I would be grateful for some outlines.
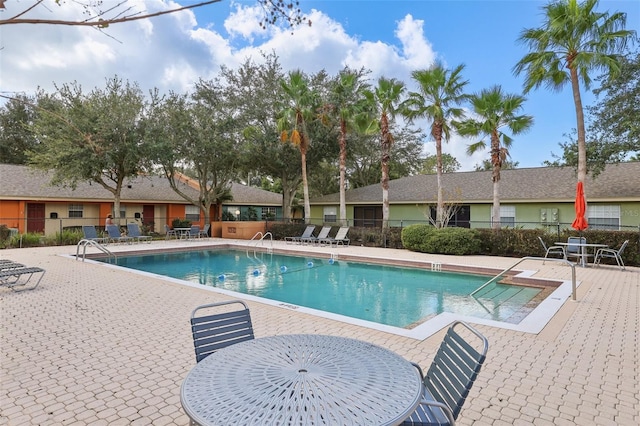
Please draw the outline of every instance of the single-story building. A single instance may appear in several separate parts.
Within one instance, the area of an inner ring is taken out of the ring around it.
[[[204,217],[198,207],[191,204],[174,191],[165,177],[149,175],[140,176],[127,180],[122,190],[120,212],[113,212],[113,194],[97,183],[81,182],[75,188],[50,185],[52,174],[20,165],[0,164],[0,223],[21,233],[34,232],[52,235],[67,228],[85,225],[104,226],[106,216],[111,213],[121,225],[136,222],[147,227],[150,232],[165,233],[165,224],[171,226],[173,219],[185,219],[204,227]],[[211,219],[216,220],[224,215],[228,218],[240,219],[247,217],[276,220],[282,217],[282,195],[257,188],[234,183],[231,188],[233,200],[222,204],[222,211],[218,212],[216,206],[212,206]],[[183,176],[184,190],[194,198],[198,198],[197,183]]]
[[[502,170],[499,189],[501,225],[528,228],[548,227],[554,230],[570,226],[575,217],[574,202],[576,194],[577,175],[573,167],[541,167],[506,170]],[[585,182],[587,205],[587,219],[591,229],[637,229],[640,225],[640,161],[607,165],[604,171],[595,178],[588,176]],[[448,226],[491,228],[491,212],[493,200],[493,186],[491,171],[449,173],[443,174],[444,202],[455,207]],[[389,226],[406,226],[413,223],[424,223],[434,216],[433,211],[437,201],[437,175],[412,176],[390,181],[389,188],[390,211]],[[347,217],[349,224],[360,227],[379,227],[382,223],[382,190],[380,183],[346,191]],[[312,218],[321,218],[324,223],[336,223],[339,218],[339,193],[311,199]]]

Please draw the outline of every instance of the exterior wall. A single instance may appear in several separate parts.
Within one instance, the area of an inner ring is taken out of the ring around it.
[[[23,202],[10,200],[12,201],[0,201],[0,224],[4,224],[9,228],[15,228],[20,229],[20,232],[24,232],[25,226],[25,221],[20,219],[25,217],[25,203]]]

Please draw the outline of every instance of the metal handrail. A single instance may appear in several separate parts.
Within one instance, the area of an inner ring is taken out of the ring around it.
[[[470,296],[474,296],[479,291],[500,278],[505,274],[521,263],[526,260],[536,260],[549,261],[560,262],[570,266],[572,269],[572,300],[576,301],[576,279],[575,264],[565,259],[548,258],[540,257],[523,257],[515,263],[479,287],[470,294]]]
[[[101,244],[93,240],[87,239],[82,239],[77,243],[76,256],[77,261],[79,257],[79,250],[81,245],[83,248],[82,261],[84,262],[86,255],[86,246],[90,245],[98,249],[109,256],[110,261],[112,256],[117,261],[117,256]]]

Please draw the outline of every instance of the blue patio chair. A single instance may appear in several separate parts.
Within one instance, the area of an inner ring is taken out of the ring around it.
[[[189,239],[196,238],[200,238],[201,234],[200,227],[199,225],[192,225],[190,228],[189,233],[187,237]]]
[[[91,225],[83,225],[82,227],[84,240],[85,239],[94,241],[98,243],[104,243],[108,242],[108,238],[100,237],[97,234],[97,232],[95,226]]]
[[[202,230],[200,230],[199,235],[199,237],[206,238],[210,237],[209,236],[209,231],[211,226],[210,224],[206,224]]]
[[[423,398],[418,408],[411,416],[404,420],[403,425],[453,425],[485,360],[488,349],[488,341],[484,336],[471,326],[461,321],[456,321],[449,328],[440,346],[430,367],[425,376],[418,365],[414,364],[423,378]],[[470,344],[456,331],[456,327],[462,328],[463,332],[469,331],[474,338],[475,344]]]
[[[196,363],[218,350],[233,344],[254,339],[254,333],[249,309],[245,302],[238,300],[227,301],[202,305],[193,310],[191,316],[191,326],[196,358]],[[229,308],[235,304],[242,305],[240,309]],[[215,312],[197,316],[201,311]]]
[[[137,223],[128,223],[127,226],[127,235],[132,238],[138,241],[138,242],[145,241],[149,243],[153,240],[151,236],[142,235],[139,227]]]
[[[116,225],[108,225],[105,227],[107,232],[109,242],[114,242],[131,243],[133,239],[132,237],[121,235],[119,227]]]
[[[586,244],[586,237],[568,237],[566,250],[565,253],[565,259],[572,257],[576,258],[584,265],[586,261],[585,257],[587,256],[585,248],[579,244]]]
[[[615,259],[617,263],[621,270],[625,270],[625,266],[621,256],[629,242],[629,240],[625,240],[621,246],[618,250],[607,248],[601,248],[597,250],[595,255],[594,262],[595,265],[599,265],[602,258],[608,258]]]

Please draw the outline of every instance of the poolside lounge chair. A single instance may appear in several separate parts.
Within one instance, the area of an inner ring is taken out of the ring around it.
[[[287,237],[285,237],[285,242],[292,242],[300,244],[304,238],[305,239],[312,237],[314,231],[316,227],[315,225],[308,225],[305,229],[305,230],[301,236]]]
[[[97,232],[95,226],[91,225],[83,225],[82,227],[84,240],[85,239],[94,241],[98,243],[104,243],[108,242],[108,238],[100,237],[98,237]]]
[[[132,237],[126,236],[121,235],[119,227],[116,225],[107,225],[106,230],[108,234],[108,238],[109,242],[123,242],[130,243],[134,240]]]
[[[179,238],[179,233],[175,230],[171,229],[167,224],[163,225],[165,226],[166,239],[171,239],[169,238],[173,237],[177,239]]]
[[[423,399],[415,412],[401,424],[406,425],[453,425],[485,360],[488,347],[488,341],[484,336],[468,324],[457,320],[449,328],[440,346],[430,367],[425,376],[418,365],[414,364],[423,378]],[[476,342],[473,346],[468,342],[454,329],[459,325],[465,333],[471,332]]]
[[[618,250],[607,248],[601,248],[597,250],[595,255],[594,262],[595,265],[599,265],[602,258],[610,258],[615,259],[617,263],[621,270],[625,270],[625,266],[621,256],[629,242],[629,240],[625,240],[621,246]]]
[[[549,254],[555,254],[559,255],[563,258],[565,258],[566,257],[564,247],[560,246],[553,246],[547,247],[547,246],[542,238],[543,237],[538,236],[538,238],[545,252],[545,259],[547,258]],[[544,260],[543,263],[544,265]]]
[[[320,240],[322,240],[328,238],[329,233],[331,230],[331,226],[323,226],[317,237],[312,236],[307,238],[301,238],[301,243],[304,244],[319,244]]]
[[[218,350],[236,343],[254,339],[254,334],[251,319],[250,312],[245,302],[238,300],[227,301],[209,304],[199,306],[192,311],[191,318],[191,326],[196,358],[196,363],[200,361]],[[236,304],[242,305],[241,309],[230,310],[229,306]],[[211,311],[215,312],[199,316],[195,316],[202,310]]]
[[[23,264],[11,261],[0,261],[0,270],[4,270],[20,268],[26,266]]]
[[[322,239],[318,242],[321,244],[328,244],[332,247],[334,243],[336,246],[341,245],[349,245],[350,239],[346,237],[350,229],[347,225],[346,227],[341,227],[333,238],[330,237]]]
[[[152,237],[150,236],[142,235],[139,227],[137,223],[128,223],[127,226],[127,230],[128,236],[139,242],[144,241],[151,243],[152,239]]]
[[[0,286],[5,286],[14,291],[20,291],[34,289],[38,286],[44,275],[45,271],[44,269],[37,267],[18,267],[14,268],[0,270]],[[42,273],[34,286],[26,286],[31,282],[31,278],[37,273]]]

